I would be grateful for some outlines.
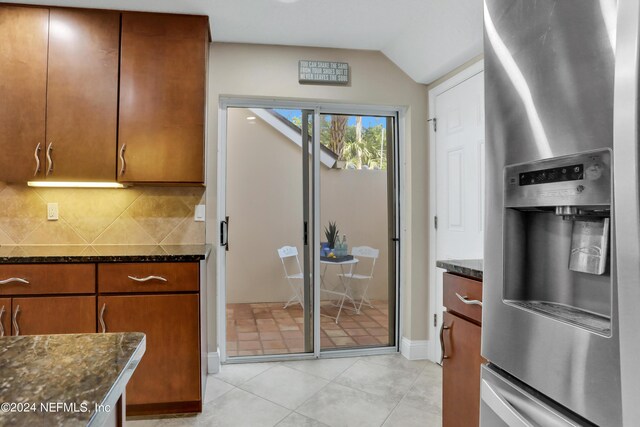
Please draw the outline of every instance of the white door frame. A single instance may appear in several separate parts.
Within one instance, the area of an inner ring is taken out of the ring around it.
[[[438,329],[442,322],[442,291],[437,288],[437,270],[436,266],[437,232],[434,219],[437,213],[437,176],[436,169],[437,165],[436,152],[436,133],[433,126],[429,126],[429,171],[429,219],[428,217],[430,235],[429,242],[429,302],[429,323],[430,327],[429,352],[429,359],[434,362],[439,363],[440,346]],[[428,97],[430,118],[437,117],[436,106],[436,100],[438,96],[478,74],[484,71],[484,60],[480,60],[429,90]],[[434,315],[437,315],[437,325],[433,323]]]
[[[396,333],[396,345],[388,347],[330,351],[320,352],[320,286],[314,286],[314,353],[283,355],[251,356],[251,362],[292,359],[310,359],[324,357],[344,357],[398,352],[403,333],[402,298],[405,287],[404,275],[399,275],[405,262],[400,262],[403,253],[407,253],[406,242],[407,231],[403,226],[406,214],[404,190],[406,179],[406,163],[405,130],[407,107],[399,106],[384,106],[305,101],[285,99],[220,96],[218,110],[217,183],[216,231],[219,232],[218,225],[225,220],[226,213],[227,129],[227,109],[231,107],[242,108],[289,108],[314,110],[314,131],[313,152],[319,152],[320,139],[314,136],[320,135],[320,114],[379,115],[392,115],[397,117],[398,158],[396,162],[400,172],[399,192],[396,196],[399,207],[398,225],[400,230],[400,248],[397,252],[396,265],[396,273],[400,280],[396,288],[396,317],[395,321]],[[229,361],[226,356],[226,251],[220,248],[219,234],[214,241],[217,247],[216,254],[216,295],[217,345],[221,364]],[[314,167],[313,174],[313,218],[320,218],[320,156],[313,156]],[[320,271],[319,258],[314,256],[313,265],[314,274],[313,283],[320,283]],[[313,242],[319,242],[321,229],[318,221],[314,221]],[[244,362],[243,358],[237,358],[237,362]]]

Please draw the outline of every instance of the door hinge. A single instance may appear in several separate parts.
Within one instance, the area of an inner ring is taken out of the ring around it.
[[[434,227],[437,231],[438,225],[438,217],[436,216],[434,216]]]
[[[433,317],[433,326],[436,327],[437,327],[437,314],[434,314]]]
[[[433,122],[434,133],[435,132],[437,132],[437,118],[435,117],[432,118],[427,120],[429,122]]]

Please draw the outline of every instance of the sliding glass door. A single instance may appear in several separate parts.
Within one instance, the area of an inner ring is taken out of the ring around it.
[[[219,332],[224,335],[223,360],[236,361],[276,358],[294,355],[319,356],[321,352],[396,347],[398,253],[398,234],[397,114],[325,113],[323,108],[308,109],[228,106],[225,110],[225,143],[222,147],[223,191],[221,224],[222,306],[226,316]]]
[[[395,212],[395,117],[351,114],[320,114],[320,149],[328,151],[336,160],[331,166],[325,165],[320,168],[320,205],[321,243],[324,248],[320,260],[321,350],[353,349],[395,345],[396,267],[397,234]]]
[[[313,113],[307,110],[254,108],[227,108],[226,183],[226,219],[221,225],[226,252],[226,358],[304,353],[313,352],[313,332],[311,279],[310,184],[310,149],[313,125]]]

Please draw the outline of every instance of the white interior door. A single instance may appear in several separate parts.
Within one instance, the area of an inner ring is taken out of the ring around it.
[[[434,115],[437,119],[437,129],[435,133],[436,155],[436,213],[437,217],[436,244],[436,259],[482,259],[483,249],[485,136],[484,129],[484,73],[480,72],[437,96]],[[439,305],[438,313],[442,312],[442,270],[438,269],[436,273],[437,286],[436,300]],[[438,314],[438,328],[442,320],[442,315]]]

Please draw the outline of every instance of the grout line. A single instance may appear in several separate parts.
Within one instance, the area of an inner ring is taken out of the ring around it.
[[[159,243],[161,246],[165,241],[166,239],[184,223],[188,220],[193,218],[193,215],[189,216],[187,216],[184,218],[162,238]]]
[[[100,238],[110,227],[124,215],[133,204],[144,194],[144,189],[138,193],[138,194],[127,206],[123,208],[119,215],[117,215],[115,219],[108,224],[90,243],[92,244]],[[130,191],[129,189],[124,189],[124,191]],[[150,240],[151,241],[155,240],[152,237]],[[135,189],[131,190],[134,191],[138,191]]]

